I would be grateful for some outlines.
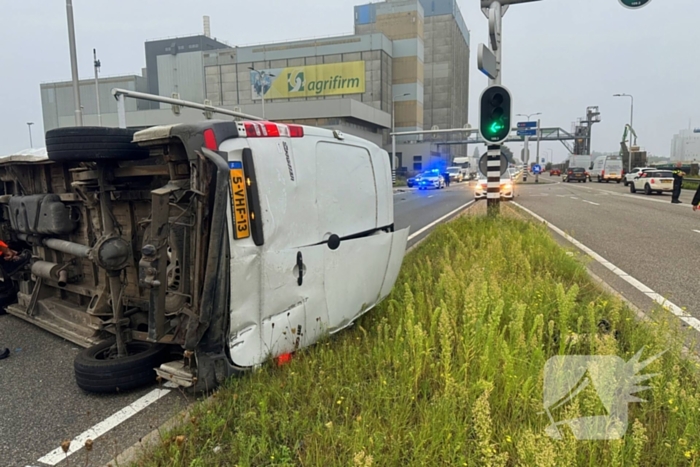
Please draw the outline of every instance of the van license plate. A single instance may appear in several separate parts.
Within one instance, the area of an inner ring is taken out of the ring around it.
[[[250,230],[249,211],[246,190],[245,176],[241,162],[230,162],[230,172],[232,195],[234,226],[234,239],[244,239],[250,237]]]

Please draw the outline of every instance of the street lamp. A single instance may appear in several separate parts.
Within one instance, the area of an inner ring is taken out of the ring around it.
[[[395,132],[395,99],[398,97],[406,97],[410,95],[409,93],[405,93],[399,96],[392,96],[392,154],[390,166],[392,173],[392,178],[393,176],[394,166],[396,154],[395,148],[396,144],[396,138],[394,134]]]
[[[516,114],[516,116],[521,116],[526,117],[530,122],[530,118],[533,116],[542,115],[542,113],[538,112],[539,113],[527,114]]]
[[[33,148],[33,144],[32,137],[31,126],[35,123],[31,122],[27,122],[28,127],[29,131],[30,147],[31,148]]]
[[[275,77],[275,75],[271,73],[264,71],[255,70],[253,66],[252,66],[247,68],[257,73],[261,83],[262,115],[263,121],[265,118],[265,77]]]
[[[634,129],[633,125],[634,105],[634,99],[632,95],[623,93],[621,94],[614,94],[613,97],[628,97],[631,99],[631,103],[630,124],[630,128],[631,126],[633,130]],[[636,137],[633,144],[636,145]]]
[[[633,132],[634,130],[633,125],[634,103],[634,99],[632,95],[623,93],[615,94],[614,93],[613,97],[630,97],[631,100],[630,127],[633,130],[630,135],[630,141],[634,143],[630,144],[636,146],[636,138]],[[632,152],[630,149],[629,154],[629,159],[628,163],[629,167],[628,169],[631,173],[632,167],[632,158],[631,154]]]

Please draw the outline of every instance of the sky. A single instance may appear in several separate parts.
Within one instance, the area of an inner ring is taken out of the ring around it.
[[[583,117],[588,106],[599,106],[602,121],[593,127],[592,150],[601,152],[618,151],[624,127],[630,117],[630,98],[613,98],[615,92],[634,95],[634,124],[639,144],[652,155],[669,156],[672,135],[690,125],[700,128],[700,31],[700,0],[654,0],[639,10],[624,9],[617,0],[543,0],[511,6],[503,19],[503,64],[502,83],[513,93],[514,113],[530,114],[541,112],[542,127],[560,127],[569,132],[577,118]],[[353,33],[353,7],[363,0],[268,0],[257,2],[234,0],[73,0],[80,78],[93,77],[92,48],[96,48],[102,64],[101,77],[138,73],[145,66],[144,41],[202,33],[202,16],[210,15],[212,36],[233,45],[246,45]],[[0,154],[7,154],[30,147],[27,122],[34,122],[32,129],[34,147],[44,146],[39,83],[71,79],[65,0],[0,0]],[[478,127],[478,97],[489,81],[477,68],[477,45],[488,42],[488,23],[480,9],[480,0],[457,0],[471,35],[469,122]],[[559,142],[540,145],[553,150],[555,162],[564,160],[568,152]],[[512,149],[518,155],[521,145],[513,144]]]

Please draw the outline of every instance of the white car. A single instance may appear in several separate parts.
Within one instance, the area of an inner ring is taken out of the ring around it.
[[[654,193],[660,194],[673,191],[673,172],[669,170],[660,170],[646,170],[642,172],[629,183],[630,191],[631,193],[635,193],[638,191],[642,191],[647,195]]]
[[[436,172],[427,172],[423,174],[418,182],[418,186],[419,190],[426,190],[431,188],[440,189],[445,188],[446,185],[443,177],[440,173]]]
[[[636,167],[638,168],[633,168],[631,172],[625,174],[623,181],[624,186],[628,186],[633,179],[634,181],[634,178],[638,177],[641,172],[651,170],[655,170],[655,168],[653,167]]]
[[[500,191],[501,199],[510,200],[514,200],[514,180],[507,171],[506,174],[502,175],[500,182]],[[475,199],[486,199],[488,190],[487,178],[479,178],[475,187]]]
[[[76,354],[74,365],[77,386],[92,392],[116,392],[156,383],[156,376],[197,391],[214,387],[225,378],[316,343],[322,337],[345,328],[389,294],[397,278],[406,247],[408,229],[395,231],[390,162],[387,152],[369,141],[326,129],[273,122],[208,120],[197,123],[156,126],[139,131],[104,127],[57,128],[46,133],[47,159],[0,159],[0,179],[4,180],[0,227],[28,260],[3,277],[3,299],[12,292],[17,296],[6,304],[7,312],[86,349]]]

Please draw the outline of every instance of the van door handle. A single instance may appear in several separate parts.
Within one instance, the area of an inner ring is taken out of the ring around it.
[[[303,282],[303,270],[304,266],[302,253],[298,252],[297,254],[296,263],[298,271],[298,277],[297,281],[299,286],[301,286]]]

